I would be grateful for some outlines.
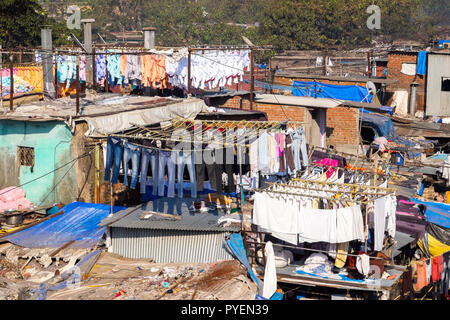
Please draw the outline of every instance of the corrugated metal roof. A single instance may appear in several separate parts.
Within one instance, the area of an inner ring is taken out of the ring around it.
[[[124,210],[111,217],[104,219],[100,225],[113,227],[143,229],[181,230],[204,231],[239,231],[239,228],[233,227],[222,227],[218,225],[218,219],[226,214],[217,210],[206,213],[201,213],[188,209],[192,206],[193,198],[171,198],[165,197],[150,201],[142,205]],[[154,215],[146,219],[141,218],[144,212],[151,211],[181,216],[182,220],[177,220]]]
[[[396,243],[393,251],[393,255],[394,257],[401,253],[400,249],[412,242],[416,240],[408,234],[397,231],[394,238],[397,243]]]

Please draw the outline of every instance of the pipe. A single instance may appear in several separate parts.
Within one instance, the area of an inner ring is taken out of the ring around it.
[[[416,94],[418,83],[414,82],[410,85],[411,90],[410,92],[410,96],[409,111],[410,115],[414,117],[415,116],[416,108]]]
[[[54,85],[53,74],[52,70],[53,66],[52,57],[52,30],[45,26],[41,30],[41,43],[43,54],[42,52],[43,74],[43,85],[44,83],[43,90],[45,95],[51,98],[55,98],[56,97]]]
[[[155,33],[156,29],[152,27],[146,27],[142,29],[144,32],[144,48],[147,49],[154,49],[155,47]]]

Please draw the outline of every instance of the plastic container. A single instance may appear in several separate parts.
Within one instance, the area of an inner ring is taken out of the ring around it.
[[[397,153],[396,158],[396,164],[399,166],[403,166],[404,162],[404,160],[403,156],[399,153]]]

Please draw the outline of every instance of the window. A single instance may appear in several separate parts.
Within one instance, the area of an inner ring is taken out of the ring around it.
[[[29,166],[34,167],[35,161],[35,157],[34,148],[30,147],[28,147],[18,146],[17,153],[18,166]]]
[[[441,91],[445,91],[449,92],[450,90],[450,77],[442,77],[441,87]]]

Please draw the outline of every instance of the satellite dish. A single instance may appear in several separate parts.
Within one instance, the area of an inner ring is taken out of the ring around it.
[[[366,87],[367,89],[369,94],[371,94],[375,96],[377,91],[375,84],[371,81],[369,81],[366,83]]]

